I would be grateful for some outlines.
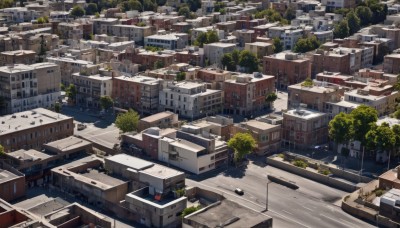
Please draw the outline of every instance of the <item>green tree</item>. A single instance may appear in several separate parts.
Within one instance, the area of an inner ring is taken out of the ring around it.
[[[207,31],[207,44],[210,43],[214,43],[219,41],[219,38],[217,32],[213,30],[209,30],[211,31]]]
[[[385,151],[389,153],[390,153],[393,148],[395,147],[396,143],[396,136],[388,124],[384,123],[382,125],[378,126],[374,124],[372,124],[370,129],[365,136],[366,141],[367,145],[370,149],[374,149],[380,151]]]
[[[383,22],[386,18],[387,12],[387,7],[386,3],[385,5],[378,3],[369,3],[369,5],[368,5],[372,13],[371,23],[376,24]]]
[[[201,0],[187,0],[186,2],[189,6],[189,7],[192,12],[196,12],[200,7],[201,9]]]
[[[1,144],[0,147],[0,157],[4,156],[5,155],[5,151],[3,146]]]
[[[138,22],[136,25],[136,26],[143,27],[147,26],[147,24],[146,23],[141,21],[142,22]],[[162,48],[158,48],[161,49],[162,51]],[[147,47],[148,47],[148,46],[147,45]],[[156,46],[156,48],[157,48],[157,47]]]
[[[95,18],[100,18],[100,16],[99,12],[96,12],[95,14]]]
[[[207,37],[206,33],[200,33],[197,37],[195,41],[194,40],[194,45],[197,46],[201,47],[201,49],[206,42],[207,44]]]
[[[66,91],[64,90],[66,89],[64,84],[62,83],[60,83],[60,88],[62,91]]]
[[[38,25],[39,24],[41,24],[45,23],[45,19],[43,17],[39,17],[37,20]]]
[[[234,49],[231,54],[232,55],[232,59],[235,65],[235,66],[239,64],[240,55],[240,51],[236,49]]]
[[[55,112],[60,113],[61,111],[61,106],[59,102],[57,102],[56,104],[55,102],[54,110]]]
[[[348,145],[348,144],[354,137],[353,120],[351,115],[341,112],[332,119],[329,123],[329,136],[337,145],[340,144]]]
[[[86,15],[94,15],[97,11],[98,13],[98,8],[96,3],[89,3],[86,8],[85,11],[86,11]]]
[[[341,38],[341,39],[345,38],[349,36],[350,29],[349,28],[348,23],[346,19],[341,20],[339,23],[335,25],[333,33],[335,38]]]
[[[275,37],[273,40],[273,47],[274,53],[278,53],[283,51],[283,45],[280,39],[281,38]]]
[[[347,19],[349,30],[349,35],[352,35],[360,30],[360,26],[361,22],[360,19],[352,9],[347,15],[346,17]]]
[[[236,133],[228,142],[228,147],[234,150],[234,159],[236,162],[241,160],[244,156],[251,153],[256,147],[256,141],[250,133]]]
[[[70,84],[66,89],[66,95],[70,100],[75,101],[76,97],[76,95],[77,91],[75,86],[74,84]]]
[[[143,7],[145,11],[157,11],[157,5],[155,1],[153,0],[143,0]]]
[[[154,64],[154,69],[157,69],[164,68],[164,64],[161,60],[157,60]]]
[[[270,103],[276,101],[274,100],[278,99],[278,97],[276,93],[272,92],[273,93],[268,93],[270,94],[266,95],[266,102]]]
[[[181,81],[185,80],[186,76],[186,73],[184,72],[178,72],[176,76],[176,81]]]
[[[82,7],[78,6],[75,6],[70,13],[70,15],[74,17],[74,18],[81,17],[85,15],[85,11]]]
[[[214,43],[219,41],[219,38],[217,32],[213,30],[211,30],[204,33],[200,33],[196,39],[194,43],[195,46],[203,47],[204,45],[205,44]]]
[[[167,0],[156,0],[156,4],[159,6],[164,6],[165,5]]]
[[[299,38],[295,45],[293,51],[297,53],[303,53],[311,51],[317,49],[320,45],[320,43],[316,37],[317,36],[311,36],[313,37],[305,38]]]
[[[314,83],[312,79],[309,77],[307,77],[305,81],[302,82],[301,86],[308,87],[313,87]]]
[[[377,112],[374,108],[364,105],[360,105],[360,106],[353,110],[350,114],[351,115],[353,119],[354,139],[360,141],[363,146],[365,146],[366,140],[365,138],[367,133],[371,130],[372,124],[373,124],[377,121],[378,117],[378,113]]]
[[[120,129],[123,133],[127,132],[131,132],[136,130],[140,118],[139,114],[131,109],[129,109],[129,111],[125,113],[122,113],[118,115],[115,122],[115,126]]]
[[[398,156],[399,156],[400,150],[400,125],[398,124],[397,124],[392,127],[392,130],[395,136],[395,144],[394,146],[395,150],[395,154],[393,155]]]
[[[185,18],[190,18],[190,14],[191,12],[188,6],[182,6],[184,7],[180,7],[178,13],[178,15],[183,16],[187,17]]]
[[[371,22],[372,16],[372,12],[369,7],[363,6],[358,6],[355,11],[357,15],[360,19],[361,23],[361,25],[365,26],[369,24]]]
[[[378,64],[384,61],[384,57],[391,52],[390,51],[390,50],[388,46],[386,45],[388,44],[382,44],[384,45],[379,45],[379,51],[374,60],[374,64]]]
[[[339,8],[341,9],[337,9],[333,12],[336,14],[339,14],[343,16],[344,17],[347,15],[350,10],[351,9],[345,8]]]
[[[284,18],[289,21],[290,21],[296,18],[296,12],[292,7],[288,7],[284,14]]]
[[[240,66],[245,68],[247,73],[257,72],[258,70],[258,66],[259,62],[255,54],[254,54],[247,50],[245,50],[240,53],[239,62],[239,64]]]
[[[103,109],[109,109],[113,104],[113,99],[109,96],[101,96],[100,99],[100,104]]]
[[[1,0],[0,3],[0,9],[6,8],[10,8],[13,7],[14,3],[14,0]]]
[[[183,218],[188,215],[193,213],[199,210],[202,207],[199,205],[197,206],[193,206],[186,208],[182,211],[181,217]]]
[[[226,55],[225,53],[221,59],[221,62],[224,68],[225,68],[229,71],[235,71],[236,69],[236,65],[234,61],[233,62],[232,54],[230,53],[226,53]]]

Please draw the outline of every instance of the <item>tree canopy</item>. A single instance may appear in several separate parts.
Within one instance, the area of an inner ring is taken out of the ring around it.
[[[70,84],[66,89],[65,92],[66,90],[66,95],[70,100],[75,101],[77,91],[75,86],[74,84]]]
[[[191,14],[190,16],[191,12],[189,6],[182,6],[184,7],[180,7],[178,13],[178,15],[183,16],[187,17],[185,18],[190,18]]]
[[[0,9],[13,7],[14,3],[14,0],[1,0],[0,3]]]
[[[360,30],[361,24],[360,18],[357,15],[352,9],[347,15],[346,17],[347,19],[349,30],[349,35],[352,35]]]
[[[378,118],[378,114],[376,110],[374,108],[364,105],[360,105],[360,106],[353,110],[350,114],[352,116],[353,120],[354,135],[354,139],[359,141],[363,144],[365,144],[365,138],[367,133],[371,130],[372,124],[376,122]]]
[[[96,3],[89,3],[86,8],[85,11],[86,11],[86,15],[94,15],[97,11],[98,13],[98,8]]]
[[[132,10],[142,11],[143,9],[143,7],[140,1],[136,0],[130,0],[128,1],[123,1],[119,6],[120,9],[124,12]]]
[[[203,47],[204,44],[214,43],[219,41],[219,38],[217,32],[213,30],[211,30],[204,33],[200,33],[194,42],[195,47],[196,46]]]
[[[350,32],[350,27],[349,29],[348,23],[346,19],[344,19],[335,25],[333,33],[335,38],[340,38],[342,39],[348,37]]]
[[[276,93],[273,92],[266,95],[266,102],[274,102],[277,98],[278,100],[278,97]]]
[[[320,43],[316,36],[312,36],[307,38],[299,38],[295,45],[293,51],[297,53],[303,53],[311,51],[317,49],[320,45]]]
[[[259,62],[258,59],[255,54],[254,54],[247,50],[243,50],[240,54],[239,59],[239,65],[244,68],[247,73],[251,73],[259,71],[258,70],[258,66]]]
[[[107,109],[111,107],[113,104],[113,99],[109,96],[101,96],[100,99],[100,104],[103,109]]]
[[[85,11],[82,7],[78,6],[75,6],[70,13],[70,15],[76,18],[77,17],[81,17],[85,15]]]
[[[246,155],[252,152],[256,147],[256,142],[252,135],[249,133],[236,133],[228,142],[228,147],[234,150],[234,159],[235,161],[239,161]]]
[[[185,72],[178,72],[176,76],[176,81],[180,81],[185,80],[186,74]]]
[[[154,69],[157,69],[164,68],[164,64],[161,60],[157,60],[154,64]]]
[[[372,16],[372,12],[369,7],[363,6],[358,6],[356,9],[356,14],[360,20],[362,26],[366,26],[367,25],[371,22]]]
[[[283,49],[283,45],[280,39],[281,38],[276,37],[274,38],[273,39],[273,47],[274,53],[278,53],[283,51],[284,47]]]
[[[383,123],[379,126],[376,126],[376,124],[372,124],[370,128],[370,129],[365,136],[368,148],[383,151],[389,151],[389,152],[395,147],[396,143],[396,136],[388,124]]]
[[[119,114],[116,119],[115,123],[116,127],[120,129],[123,133],[127,132],[131,132],[136,130],[140,118],[139,114],[131,109],[128,112]]]
[[[340,144],[346,144],[351,141],[354,137],[353,120],[351,115],[341,112],[332,119],[329,123],[329,136],[335,143]]]
[[[234,61],[233,62],[232,54],[230,53],[226,53],[226,55],[225,53],[221,59],[221,62],[224,68],[225,68],[229,71],[235,71],[236,69],[236,65]]]

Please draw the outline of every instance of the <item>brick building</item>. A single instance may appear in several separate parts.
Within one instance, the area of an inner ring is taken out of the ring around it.
[[[270,105],[266,101],[266,96],[271,93],[275,91],[275,77],[270,75],[264,75],[260,73],[254,73],[254,75],[246,74],[242,75],[238,75],[235,79],[226,80],[224,84],[224,90],[225,96],[224,109],[225,113],[246,116],[250,116],[258,112],[270,107]]]
[[[0,143],[4,148],[5,152],[14,151],[21,149],[41,149],[43,144],[52,141],[64,138],[73,135],[73,131],[74,127],[73,122],[73,118],[41,108],[37,108],[30,111],[26,111],[0,117],[0,122],[3,122],[0,126],[1,131],[0,136]]]
[[[0,52],[0,65],[3,66],[9,64],[27,64],[25,65],[34,64],[36,61],[36,54],[34,51],[28,50],[18,50],[14,51]]]
[[[214,89],[223,89],[224,85],[224,82],[232,77],[231,72],[218,69],[208,68],[202,68],[197,72],[196,79],[198,79],[202,81],[203,82],[209,83],[211,88]]]
[[[384,57],[383,70],[385,73],[398,74],[400,73],[400,54],[389,54]]]
[[[25,175],[21,173],[13,168],[7,165],[2,165],[0,169],[0,193],[1,199],[2,199],[8,202],[19,198],[24,196],[25,194]],[[3,225],[3,220],[1,220],[1,225]]]
[[[113,78],[113,83],[112,96],[114,100],[114,105],[118,107],[127,109],[132,108],[141,112],[150,114],[158,112],[158,103],[159,99],[160,83],[162,80],[150,77],[144,76],[135,76],[133,77],[121,76]]]
[[[138,127],[138,131],[142,131],[148,128],[152,127],[156,127],[163,128],[172,127],[178,124],[178,115],[174,113],[166,111],[167,112],[162,112],[143,118],[139,120]]]
[[[275,76],[276,84],[276,89],[287,89],[288,86],[298,83],[305,80],[306,78],[311,76],[311,64],[310,60],[306,58],[290,52],[284,52],[269,56],[265,56],[263,59],[263,73],[269,75]]]

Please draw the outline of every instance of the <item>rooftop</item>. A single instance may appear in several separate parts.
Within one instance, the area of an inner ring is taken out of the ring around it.
[[[28,54],[33,54],[37,53],[31,50],[15,50],[13,51],[5,51],[0,53],[3,55],[13,55],[20,56]]]
[[[396,189],[395,188],[391,189],[383,195],[381,197],[381,201],[379,202],[386,204],[390,204],[388,205],[394,206],[396,205],[396,201],[399,202],[400,200],[400,189]]]
[[[190,220],[205,227],[269,227],[266,223],[272,222],[270,217],[258,212],[254,211],[243,206],[235,202],[228,200],[222,200],[207,207],[191,214],[185,217],[185,220]],[[260,224],[265,224],[264,226]]]
[[[19,177],[19,176],[6,170],[0,169],[0,183],[4,183]]]
[[[219,42],[215,43],[206,44],[203,46],[215,47],[219,47],[223,48],[230,47],[236,47],[236,44],[230,43],[222,43]]]
[[[115,79],[127,81],[139,83],[145,83],[158,84],[160,80],[160,79],[155,78],[146,76],[135,76],[131,77],[127,76],[118,76],[120,77],[116,77]]]
[[[152,123],[153,122],[158,121],[162,119],[167,118],[174,115],[174,113],[167,111],[163,112],[160,112],[156,114],[146,117],[141,119],[140,121]]]
[[[183,139],[175,139],[177,140],[172,140],[170,143],[170,145],[175,146],[179,148],[182,148],[192,152],[197,153],[202,151],[206,149],[206,148]]]
[[[0,72],[9,73],[9,74],[14,73],[29,71],[31,71],[37,69],[49,67],[56,67],[58,66],[54,63],[48,62],[44,62],[42,63],[37,63],[29,65],[21,64],[15,64],[13,65],[0,67]]]
[[[46,149],[57,152],[64,152],[80,148],[85,147],[92,144],[92,143],[84,139],[78,138],[74,136],[71,136],[66,138],[51,142],[44,145]]]
[[[165,179],[180,175],[184,174],[183,173],[174,169],[163,166],[162,165],[154,164],[154,165],[148,168],[141,171],[139,172],[147,174],[151,176],[156,177],[160,179]]]
[[[378,126],[385,122],[386,123],[388,123],[390,127],[393,127],[395,125],[400,125],[400,120],[395,118],[393,118],[386,116],[386,117],[378,119],[377,123],[376,123]]]
[[[243,123],[243,124],[248,126],[254,128],[261,130],[267,130],[275,128],[280,128],[280,126],[278,125],[274,125],[259,121],[255,120],[252,120],[248,121]]]
[[[307,91],[314,93],[329,93],[337,91],[334,88],[321,86],[315,86],[315,85],[310,87],[306,86],[302,86],[302,83],[298,83],[300,84],[296,84],[288,86],[289,89],[296,89],[300,90]]]
[[[312,110],[306,109],[302,109],[296,110],[298,109],[291,109],[293,110],[289,110],[285,113],[284,114],[304,119],[311,119],[319,117],[326,115],[326,113],[324,113]]]
[[[124,154],[119,154],[105,159],[123,165],[135,170],[145,170],[149,168],[154,166],[155,164],[138,158]]]
[[[68,119],[72,119],[73,118],[42,108],[39,108],[28,111],[25,111],[4,116],[0,117],[0,136],[16,132],[17,131],[22,131],[28,129],[37,127],[43,125],[49,124]]]
[[[7,156],[9,156],[24,162],[31,162],[39,160],[44,160],[51,157],[51,155],[46,154],[33,149],[28,150],[24,150],[23,149],[13,152],[7,153]]]

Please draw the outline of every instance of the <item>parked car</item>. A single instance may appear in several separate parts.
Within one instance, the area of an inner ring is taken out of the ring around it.
[[[78,124],[77,125],[77,130],[79,131],[84,130],[87,126],[84,124],[80,123]]]
[[[238,188],[236,188],[234,192],[239,195],[244,195],[244,193],[242,189]]]

